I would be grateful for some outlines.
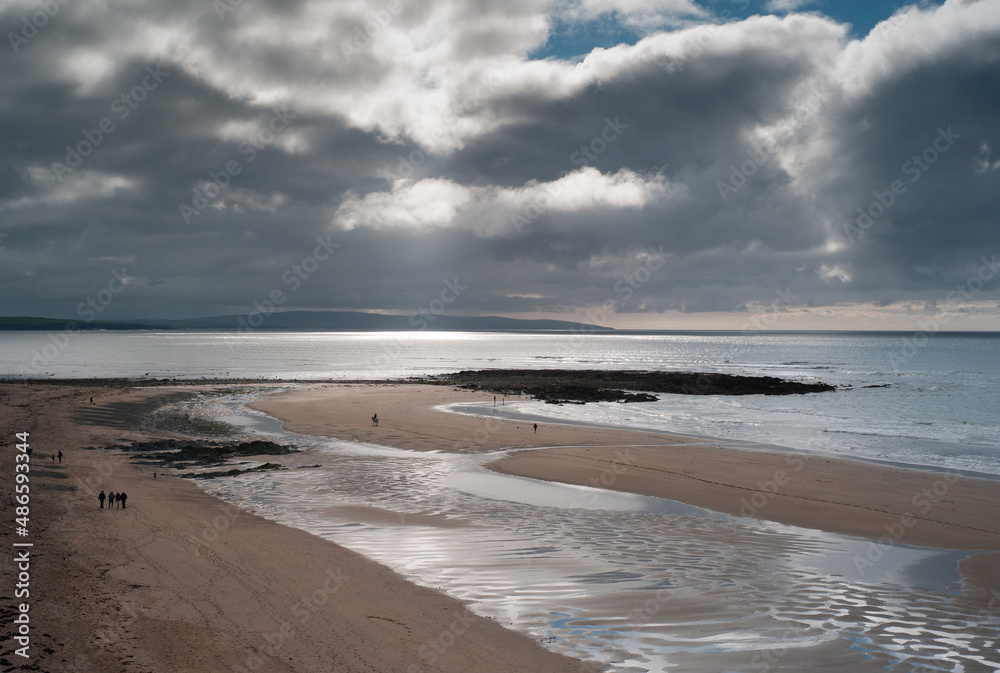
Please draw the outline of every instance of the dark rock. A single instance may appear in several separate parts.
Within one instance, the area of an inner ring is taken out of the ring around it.
[[[426,382],[508,395],[523,394],[554,404],[608,401],[621,402],[637,402],[654,401],[658,399],[653,393],[700,395],[748,395],[752,394],[781,395],[826,392],[836,390],[833,386],[823,383],[805,383],[769,377],[758,377],[711,373],[604,370],[497,370],[464,371],[433,377]]]

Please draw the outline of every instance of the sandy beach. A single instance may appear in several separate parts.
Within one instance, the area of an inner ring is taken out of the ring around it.
[[[62,385],[2,385],[3,471],[13,475],[14,433],[29,431],[34,452],[32,478],[31,659],[21,670],[126,671],[190,670],[195,671],[581,671],[581,662],[550,652],[531,639],[467,611],[462,603],[435,590],[418,586],[385,567],[329,541],[237,509],[203,492],[193,483],[133,462],[122,453],[89,447],[173,436],[141,426],[144,416],[162,404],[221,387],[217,385],[171,385],[141,388]],[[536,433],[530,422],[446,412],[437,407],[464,402],[492,403],[492,396],[438,386],[309,384],[262,398],[255,406],[282,420],[289,431],[423,451],[477,452],[521,448],[491,467],[509,474],[665,497],[710,509],[876,539],[889,533],[902,543],[962,549],[1000,549],[1000,483],[815,456],[733,449],[680,436],[608,428],[540,423]],[[996,553],[963,561],[963,577],[986,601],[1000,581]],[[128,491],[128,509],[99,510],[96,495],[101,489]],[[396,517],[392,512],[345,506],[337,514],[369,522]],[[829,663],[847,671],[852,664],[840,645],[829,643]],[[673,608],[696,616],[700,604],[678,601]],[[51,453],[64,451],[63,463],[52,463]],[[4,667],[23,664],[7,656]],[[13,585],[8,564],[4,581]]]
[[[142,416],[160,404],[191,394],[195,386],[118,389],[69,386],[5,385],[0,388],[5,483],[12,483],[16,432],[29,432],[32,448],[30,535],[20,541],[32,541],[30,575],[31,658],[26,660],[5,652],[4,669],[83,672],[226,671],[308,672],[335,671],[580,671],[577,661],[551,653],[529,639],[467,611],[462,603],[434,590],[419,587],[382,566],[321,538],[238,510],[202,492],[194,483],[134,465],[120,453],[82,448],[164,436],[139,429]],[[127,491],[127,509],[99,509],[97,495],[101,489]],[[13,585],[12,564],[3,564],[5,596]],[[51,453],[63,450],[63,461],[52,464]]]
[[[915,545],[962,549],[1000,550],[1000,482],[823,456],[730,448],[718,443],[692,442],[691,438],[660,433],[542,422],[535,433],[530,422],[452,413],[438,409],[444,405],[473,402],[492,404],[492,395],[426,385],[357,385],[307,386],[270,398],[254,406],[284,421],[286,429],[305,434],[386,445],[413,450],[483,451],[525,448],[490,465],[495,470],[514,475],[662,497],[730,514],[757,517],[799,526],[878,539],[888,534],[893,541]],[[377,428],[370,421],[373,412],[381,417]]]

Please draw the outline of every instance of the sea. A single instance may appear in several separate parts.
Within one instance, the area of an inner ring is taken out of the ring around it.
[[[728,373],[830,383],[839,389],[834,393],[793,396],[705,396],[661,395],[658,402],[635,404],[548,405],[522,402],[520,410],[555,419],[609,424],[776,445],[802,451],[824,452],[864,459],[1000,476],[1000,333],[942,333],[937,335],[902,333],[678,333],[580,334],[458,333],[425,331],[382,333],[321,333],[143,332],[80,331],[74,332],[0,332],[0,377],[70,379],[74,378],[372,380],[426,376],[468,369],[505,368],[625,369]]]
[[[417,452],[293,433],[251,405],[274,388],[235,384],[222,392],[175,403],[183,413],[217,420],[305,451],[293,467],[198,481],[204,490],[250,512],[317,534],[384,564],[413,581],[459,598],[470,610],[526,635],[549,649],[581,659],[581,673],[756,672],[818,670],[1000,672],[1000,587],[985,586],[959,572],[959,563],[978,551],[929,549],[889,540],[879,542],[751,518],[725,515],[665,499],[501,475],[484,467],[505,453]],[[502,368],[637,369],[761,375],[836,385],[834,392],[789,396],[661,396],[657,402],[552,405],[525,400],[454,405],[451,411],[489,419],[491,415],[655,429],[687,435],[692,443],[813,452],[1000,479],[1000,334],[788,333],[629,333],[591,334],[437,333],[0,332],[0,376],[11,378],[253,379],[267,381],[372,380],[420,377],[467,369]],[[413,646],[406,673],[427,673],[462,634],[449,632]],[[203,533],[186,541],[193,554],[217,544],[229,518],[208,513]],[[929,473],[934,488],[951,482]]]

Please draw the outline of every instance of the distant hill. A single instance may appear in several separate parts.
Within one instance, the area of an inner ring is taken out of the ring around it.
[[[340,311],[289,311],[262,315],[235,315],[173,320],[99,321],[90,322],[31,317],[0,317],[0,330],[13,331],[74,329],[91,330],[197,330],[232,331],[252,329],[266,331],[403,331],[407,330],[497,332],[599,331],[612,332],[612,328],[575,322],[545,319],[531,320],[507,318],[495,316],[397,315]]]

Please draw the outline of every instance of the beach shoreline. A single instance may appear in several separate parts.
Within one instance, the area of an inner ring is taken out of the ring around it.
[[[164,404],[232,388],[233,383],[206,382],[141,386],[0,384],[4,439],[11,447],[13,432],[30,431],[40,464],[32,510],[42,553],[32,571],[40,593],[33,600],[33,616],[46,627],[33,632],[34,655],[77,671],[232,670],[313,671],[337,661],[346,670],[369,668],[410,673],[427,669],[427,647],[458,628],[463,632],[434,665],[442,670],[514,671],[518,670],[581,671],[582,662],[549,652],[531,639],[468,612],[461,602],[413,583],[377,563],[323,539],[240,510],[163,470],[131,461],[136,456],[94,447],[184,436],[142,425],[148,413]],[[263,393],[250,406],[284,422],[286,431],[417,451],[506,452],[489,467],[505,474],[663,497],[720,511],[869,538],[873,547],[886,543],[968,550],[1000,550],[999,482],[786,452],[748,451],[686,436],[606,427],[534,422],[446,411],[450,404],[492,405],[492,395],[412,383],[307,384],[270,381],[242,381],[241,389]],[[960,563],[963,584],[987,601],[1000,582],[1000,557],[995,553],[973,555]],[[96,490],[128,485],[129,508],[111,513],[97,508]],[[391,522],[395,512],[347,508],[341,514]],[[925,492],[936,498],[927,512],[915,511],[911,494]],[[292,610],[294,596],[320,596],[316,604],[302,603],[306,622]],[[63,447],[65,463],[50,465],[54,447]],[[310,459],[306,452],[278,458],[295,463]],[[5,451],[2,469],[13,475],[11,451]]]
[[[505,474],[661,497],[732,515],[762,518],[786,524],[916,546],[979,550],[1000,550],[1000,482],[924,468],[913,469],[827,455],[726,446],[725,442],[667,433],[602,426],[542,422],[535,432],[532,421],[450,412],[442,407],[465,403],[491,404],[492,394],[416,384],[314,384],[266,397],[250,406],[283,421],[287,430],[302,434],[391,446],[411,450],[478,452],[521,449],[490,464],[489,468]],[[374,427],[369,418],[380,410],[380,426]]]
[[[470,612],[465,604],[440,592],[417,585],[380,564],[322,538],[240,510],[168,470],[134,462],[135,455],[96,447],[185,437],[143,426],[144,415],[158,406],[225,387],[208,383],[168,387],[0,385],[0,427],[5,445],[0,464],[8,490],[13,491],[16,433],[27,433],[32,449],[29,535],[20,540],[30,543],[30,618],[28,659],[9,654],[3,663],[23,670],[146,673],[163,670],[311,672],[318,670],[372,670],[413,673],[434,668],[512,673],[527,670],[579,672],[580,661],[551,652],[527,637]],[[127,508],[99,508],[98,491],[126,490]],[[3,566],[4,586],[14,586],[9,563]]]

